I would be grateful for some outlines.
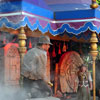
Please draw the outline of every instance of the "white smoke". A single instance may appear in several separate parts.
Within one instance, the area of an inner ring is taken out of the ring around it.
[[[24,90],[21,89],[21,88],[9,86],[0,86],[0,100],[25,100],[26,99]]]

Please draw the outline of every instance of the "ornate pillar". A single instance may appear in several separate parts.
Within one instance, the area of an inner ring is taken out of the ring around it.
[[[92,4],[89,6],[93,9],[98,8],[98,3],[97,5],[96,0],[92,0]]]
[[[18,39],[19,39],[19,52],[20,52],[20,67],[22,66],[23,63],[23,57],[24,57],[26,51],[26,47],[25,46],[26,46],[26,41],[25,41],[26,40],[26,35],[25,35],[24,27],[21,27],[20,33],[18,34]],[[22,84],[22,81],[21,81],[22,79],[20,80],[21,82],[20,84]],[[20,68],[21,69],[21,68]],[[21,78],[22,78],[22,77]]]
[[[91,46],[91,50],[90,53],[93,59],[93,100],[96,100],[96,96],[95,83],[95,63],[96,57],[98,53],[97,48],[97,44],[98,40],[96,36],[96,34],[97,33],[93,32],[90,39]]]
[[[97,33],[93,32],[90,40],[91,44],[91,49],[90,54],[92,55],[93,61],[93,100],[96,100],[96,96],[95,85],[95,63],[96,57],[98,53],[97,48],[97,44],[95,44],[99,41],[98,40],[96,36],[96,34]],[[93,9],[98,8],[98,3],[97,5],[96,0],[92,0],[92,4],[89,6]]]
[[[21,61],[21,66],[23,62],[23,57],[24,57],[26,50],[26,46],[25,48],[26,44],[26,40],[25,42],[26,38],[25,31],[24,32],[24,27],[21,27],[20,33],[18,34],[19,44],[19,49]]]

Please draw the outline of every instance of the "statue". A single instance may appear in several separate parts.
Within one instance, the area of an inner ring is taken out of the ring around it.
[[[89,73],[85,65],[82,65],[78,73],[79,84],[78,87],[78,94],[77,92],[78,95],[77,100],[91,100],[90,91],[91,89],[92,91],[92,80],[90,72]]]

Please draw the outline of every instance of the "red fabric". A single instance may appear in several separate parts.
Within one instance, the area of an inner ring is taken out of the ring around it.
[[[66,46],[64,42],[63,48],[63,52],[66,52]]]
[[[32,44],[30,39],[29,44],[29,48],[32,48]]]
[[[58,54],[61,54],[61,47],[60,49],[61,44],[59,44],[59,47]]]
[[[54,46],[53,49],[52,56],[55,57],[56,57],[55,48]]]

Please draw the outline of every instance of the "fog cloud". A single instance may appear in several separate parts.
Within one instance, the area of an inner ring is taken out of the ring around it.
[[[25,98],[26,94],[25,96],[25,91],[22,89],[17,87],[7,86],[0,86],[0,100],[25,100],[26,96]]]

